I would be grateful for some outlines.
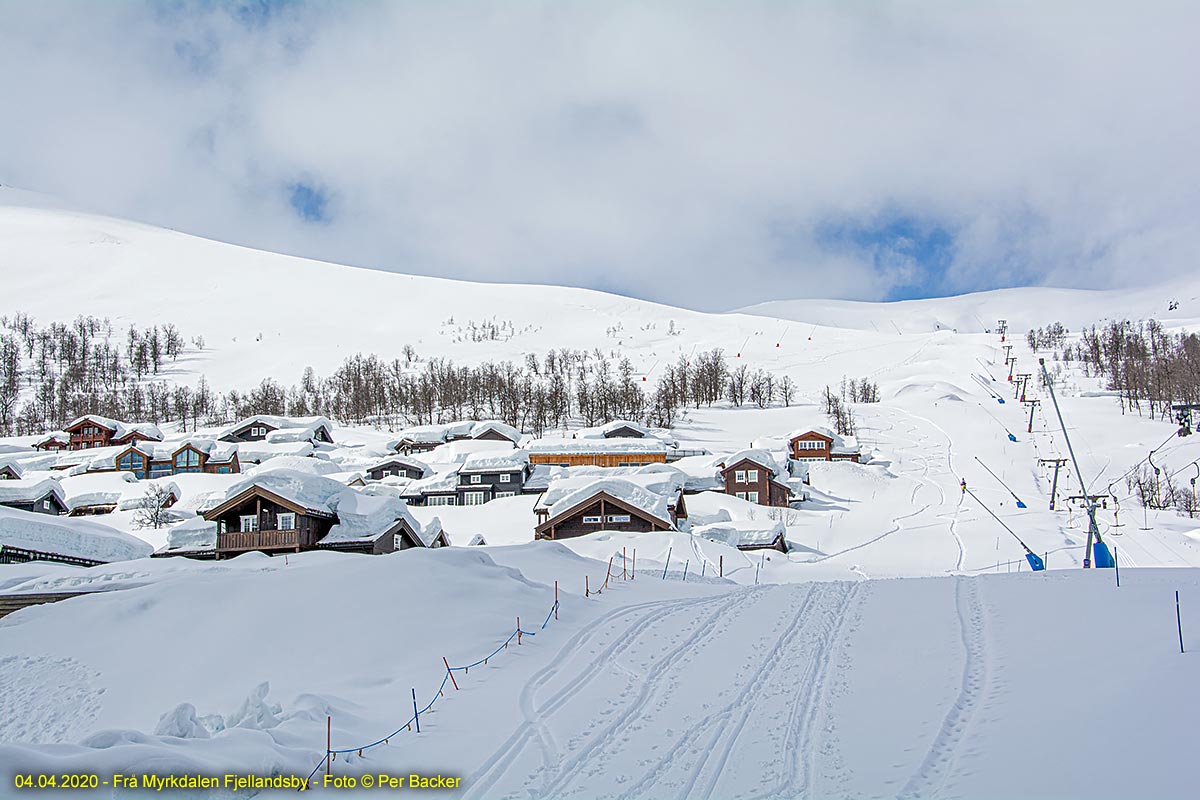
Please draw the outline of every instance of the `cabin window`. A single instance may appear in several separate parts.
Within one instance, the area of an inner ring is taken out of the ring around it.
[[[296,524],[295,513],[281,513],[277,515],[277,530],[284,531],[288,531],[295,530]]]
[[[516,496],[517,492],[508,491],[503,492],[499,492],[494,496],[498,499],[499,498],[513,497]]]
[[[510,483],[512,475],[508,473],[504,473],[499,476],[499,483]]]
[[[825,441],[816,441],[802,440],[797,442],[796,443],[797,449],[802,450],[825,450]]]
[[[254,532],[258,530],[258,519],[256,515],[240,516],[240,528],[241,532]]]
[[[759,480],[758,474],[758,470],[748,470],[746,474],[747,476],[747,482],[755,483]]]
[[[218,467],[217,472],[219,474],[230,474],[230,467]]]
[[[747,500],[752,503],[758,503],[759,499],[759,492],[747,492]]]
[[[47,511],[51,509],[51,501],[48,499],[44,499],[42,502],[42,506],[43,510],[47,510]]]
[[[614,515],[608,515],[607,519],[609,523],[626,523],[630,522],[631,518],[629,514],[618,514]]]
[[[742,483],[746,481],[746,472],[743,470],[735,471],[735,482]]]
[[[481,475],[474,474],[470,476],[470,484],[477,484],[481,483]]]
[[[587,515],[583,517],[583,524],[601,524],[603,521],[603,517],[600,515]]]
[[[427,505],[432,506],[451,506],[456,505],[456,499],[454,496],[438,495],[427,497]]]
[[[399,469],[391,469],[387,470],[385,474],[389,476],[399,476]]]
[[[737,492],[736,495],[737,498],[744,500],[746,499],[746,493],[744,492]]]
[[[464,505],[480,505],[486,503],[486,493],[479,491],[473,491],[464,493]]]
[[[200,472],[200,454],[196,451],[189,448],[182,451],[176,454],[174,460],[174,468],[175,472]]]

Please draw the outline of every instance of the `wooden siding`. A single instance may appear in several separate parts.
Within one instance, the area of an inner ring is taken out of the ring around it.
[[[548,520],[536,527],[536,538],[558,539],[575,537],[602,530],[633,532],[647,532],[670,529],[664,523],[624,504],[618,505],[604,494],[590,501],[586,501],[570,514],[551,524]],[[631,518],[628,522],[607,522],[608,515],[627,515]],[[583,518],[589,516],[599,516],[604,520],[600,523],[584,523]]]
[[[744,459],[727,467],[723,472],[726,494],[735,496],[739,493],[757,492],[757,504],[767,506],[787,506],[790,492],[787,487],[772,479],[770,469],[749,459]],[[736,472],[757,470],[758,476],[756,481],[736,481]]]
[[[534,465],[543,464],[553,465],[584,466],[617,467],[623,465],[641,465],[655,463],[666,463],[666,453],[643,453],[582,452],[570,454],[554,454],[530,453],[530,463]]]

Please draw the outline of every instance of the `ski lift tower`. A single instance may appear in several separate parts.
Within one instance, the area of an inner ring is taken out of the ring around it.
[[[1006,341],[1006,335],[1008,327],[1007,320],[1003,319],[999,319],[997,327],[998,331],[1000,334],[1002,343]]]
[[[1083,564],[1084,569],[1092,567],[1093,546],[1096,568],[1113,568],[1114,562],[1106,544],[1102,540],[1096,520],[1097,503],[1093,495],[1089,492],[1072,447],[1051,380],[1046,367],[1044,358],[1039,358],[1039,363],[1045,383],[1053,403],[1067,447],[1068,452],[1081,488],[1081,495],[1086,498],[1086,507],[1089,523],[1089,532]]]
[[[1176,416],[1176,422],[1181,426],[1177,434],[1181,437],[1185,437],[1189,435],[1193,432],[1193,421],[1191,416],[1193,411],[1200,411],[1200,404],[1174,404],[1172,408]]]

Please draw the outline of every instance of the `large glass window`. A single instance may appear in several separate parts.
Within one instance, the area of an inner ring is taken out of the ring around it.
[[[464,492],[464,505],[480,505],[486,503],[486,493],[480,491]]]
[[[258,519],[256,515],[240,516],[240,526],[241,532],[254,532],[258,530]]]
[[[185,472],[200,472],[200,454],[196,451],[189,448],[181,451],[175,455],[174,462],[174,469],[176,473]]]
[[[286,531],[295,530],[295,513],[281,513],[277,515],[277,529],[281,531]]]

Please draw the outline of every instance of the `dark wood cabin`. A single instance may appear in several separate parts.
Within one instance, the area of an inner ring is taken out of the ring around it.
[[[377,464],[367,471],[367,476],[372,480],[378,481],[390,476],[402,477],[412,479],[422,479],[425,474],[425,468],[417,463],[397,458],[387,460]]]
[[[15,509],[29,512],[56,516],[66,514],[68,509],[58,494],[53,489],[42,492],[33,493],[24,497],[13,497],[9,499],[0,499],[0,505]]]
[[[216,558],[230,557],[247,551],[278,552],[296,552],[314,548],[336,522],[336,515],[331,511],[308,509],[255,484],[202,515],[206,520],[218,522]]]
[[[22,476],[17,467],[11,464],[0,465],[0,480],[20,480]]]
[[[610,530],[632,532],[647,532],[673,529],[674,520],[662,520],[630,503],[619,499],[604,491],[599,491],[551,517],[544,512],[538,516],[545,517],[535,528],[535,538],[548,539],[570,538],[602,530]]]

